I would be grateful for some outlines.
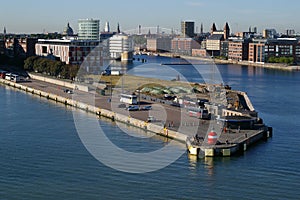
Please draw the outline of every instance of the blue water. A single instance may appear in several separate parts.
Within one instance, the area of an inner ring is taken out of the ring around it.
[[[131,174],[117,171],[102,164],[89,154],[81,142],[76,132],[71,109],[0,85],[1,124],[0,129],[0,199],[298,199],[300,195],[300,158],[300,142],[299,135],[300,125],[299,116],[300,108],[298,104],[300,97],[300,72],[286,72],[234,65],[222,65],[218,67],[225,83],[231,85],[233,89],[246,91],[250,97],[254,106],[266,123],[274,128],[274,137],[267,142],[263,142],[248,150],[243,156],[227,158],[208,158],[197,161],[185,154],[169,166],[158,171],[142,174]],[[166,143],[165,139],[155,138],[136,138],[123,133],[116,125],[101,119],[100,124],[103,129],[110,133],[109,137],[115,144],[132,151],[152,151],[163,147]],[[191,66],[171,66],[174,70],[183,74],[191,81],[202,80],[191,70]],[[148,75],[157,76],[169,80],[175,78],[176,73],[159,73],[149,66],[143,66]],[[130,129],[133,134],[139,134],[138,130]],[[158,65],[163,72],[164,67]]]

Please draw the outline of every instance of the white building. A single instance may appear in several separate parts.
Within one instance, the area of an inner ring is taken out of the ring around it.
[[[109,47],[110,57],[114,59],[120,59],[122,56],[122,54],[127,54],[128,57],[128,59],[130,59],[130,55],[129,57],[128,54],[132,54],[132,53],[134,49],[133,39],[132,36],[130,36],[123,34],[119,34],[112,36],[109,40]],[[126,57],[125,55],[124,57]],[[125,59],[126,61],[126,58]]]
[[[100,21],[99,20],[87,19],[81,19],[79,20],[78,21],[78,39],[81,40],[97,40],[101,39],[99,37],[100,33],[99,31],[100,25]]]

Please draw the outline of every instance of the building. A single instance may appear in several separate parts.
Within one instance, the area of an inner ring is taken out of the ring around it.
[[[265,57],[265,44],[267,40],[265,39],[252,39],[254,40],[250,43],[249,44],[249,50],[248,61],[251,62],[263,63],[266,62]]]
[[[50,55],[54,56],[58,58],[63,62],[67,64],[77,65],[81,65],[85,61],[89,68],[95,68],[101,66],[103,61],[102,58],[102,48],[98,47],[99,43],[98,41],[88,40],[70,40],[64,39],[66,40],[55,39],[51,40],[43,39],[39,39],[36,45],[36,55],[46,57]]]
[[[199,57],[207,57],[208,55],[206,49],[192,49],[192,56]]]
[[[299,41],[295,38],[278,38],[276,39],[254,39],[252,40],[254,41],[249,44],[249,56],[248,60],[251,62],[258,62],[260,63],[269,62],[271,58],[280,58],[284,57],[289,58],[293,58],[294,62],[299,63],[300,61],[300,46]]]
[[[295,62],[300,62],[300,46],[299,41],[295,38],[280,38],[276,39],[268,39],[265,44],[265,60],[268,61],[272,57],[293,57]]]
[[[162,37],[158,38],[148,38],[147,41],[147,49],[148,51],[159,52],[170,52],[171,50],[171,38],[169,37]]]
[[[230,31],[230,29],[228,24],[227,21],[223,29],[224,30],[217,30],[216,25],[214,22],[211,28],[211,35],[207,38],[206,43],[206,49],[209,55],[210,54],[212,56],[218,56],[222,55],[221,50],[227,50],[227,46],[222,46],[222,42],[229,39]],[[226,55],[228,53],[226,52],[225,52]],[[224,51],[222,52],[224,53]]]
[[[28,37],[24,38],[9,38],[5,40],[5,46],[8,51],[7,52],[9,56],[16,56],[27,57],[34,56],[35,54],[35,44],[36,44],[38,40],[35,38],[31,38]]]
[[[274,29],[267,29],[263,30],[263,38],[268,39],[277,38],[278,36],[277,31]]]
[[[181,29],[182,37],[186,38],[190,37],[188,38],[193,38],[195,35],[195,22],[191,21],[182,21],[181,24]]]
[[[131,60],[134,48],[133,40],[132,36],[131,36],[124,34],[117,34],[109,38],[109,49],[110,57],[114,59],[122,59],[122,55],[126,60]],[[127,57],[126,55],[127,53]]]
[[[0,40],[0,55],[3,55],[5,52],[5,44],[4,40]]]
[[[79,20],[78,21],[78,39],[81,40],[97,40],[101,39],[99,38],[100,32],[99,34],[100,26],[100,22],[99,20],[87,19],[81,19]]]
[[[206,41],[206,49],[208,53],[212,56],[219,56],[220,54],[221,46],[221,42],[224,41],[224,34],[214,34],[210,36]]]
[[[65,28],[64,27],[63,34],[61,35],[66,36],[74,36],[74,34],[73,29],[70,27],[69,22]]]
[[[239,61],[248,60],[248,56],[249,40],[243,39],[235,39],[231,41],[229,41],[228,46],[228,60],[232,60]]]
[[[224,38],[224,40],[227,40],[229,38],[230,34],[230,28],[227,22],[226,22],[224,27],[223,30],[217,30],[216,25],[214,22],[211,28],[211,35],[219,35],[223,34]]]
[[[200,49],[200,44],[195,41],[194,39],[190,38],[175,38],[171,40],[171,52],[178,54],[186,55],[191,56],[192,54],[192,49]]]
[[[221,43],[220,56],[224,58],[228,59],[229,44],[229,41],[227,40],[225,41],[221,41]]]
[[[227,21],[224,27],[224,32],[223,30],[224,34],[224,39],[227,40],[229,39],[230,31],[230,29],[228,24]]]

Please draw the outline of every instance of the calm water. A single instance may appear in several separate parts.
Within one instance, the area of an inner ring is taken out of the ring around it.
[[[246,91],[265,122],[274,127],[274,137],[265,143],[261,143],[247,151],[244,156],[227,158],[206,159],[196,161],[190,158],[185,154],[171,165],[158,171],[144,174],[130,174],[116,171],[103,165],[91,156],[82,144],[76,132],[73,119],[72,110],[63,106],[4,87],[0,86],[1,123],[0,130],[0,199],[298,199],[300,195],[300,158],[300,141],[299,137],[300,123],[299,118],[300,108],[298,104],[300,97],[300,72],[283,72],[256,68],[231,65],[219,66],[224,82],[231,85],[234,89]],[[110,133],[109,137],[115,144],[132,151],[152,151],[165,146],[165,140],[156,138],[136,138],[125,134],[115,125],[107,121],[100,121],[101,127]],[[148,65],[141,70],[131,70],[135,74],[148,74],[155,75],[165,79],[174,79],[174,74],[159,72]],[[195,76],[191,66],[172,66],[177,71],[184,75],[191,81],[197,81],[201,79]],[[139,134],[137,130],[131,129],[132,134]],[[164,66],[158,66],[163,72]]]

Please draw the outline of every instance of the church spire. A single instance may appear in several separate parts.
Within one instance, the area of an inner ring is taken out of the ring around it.
[[[203,23],[201,23],[200,32],[202,35],[203,33]]]
[[[211,28],[211,33],[212,35],[214,31],[215,32],[217,29],[215,24],[214,22]]]
[[[121,33],[119,24],[118,22],[117,29],[117,33],[120,34]]]
[[[224,38],[226,41],[229,37],[230,33],[230,29],[228,24],[227,21],[224,27]]]

